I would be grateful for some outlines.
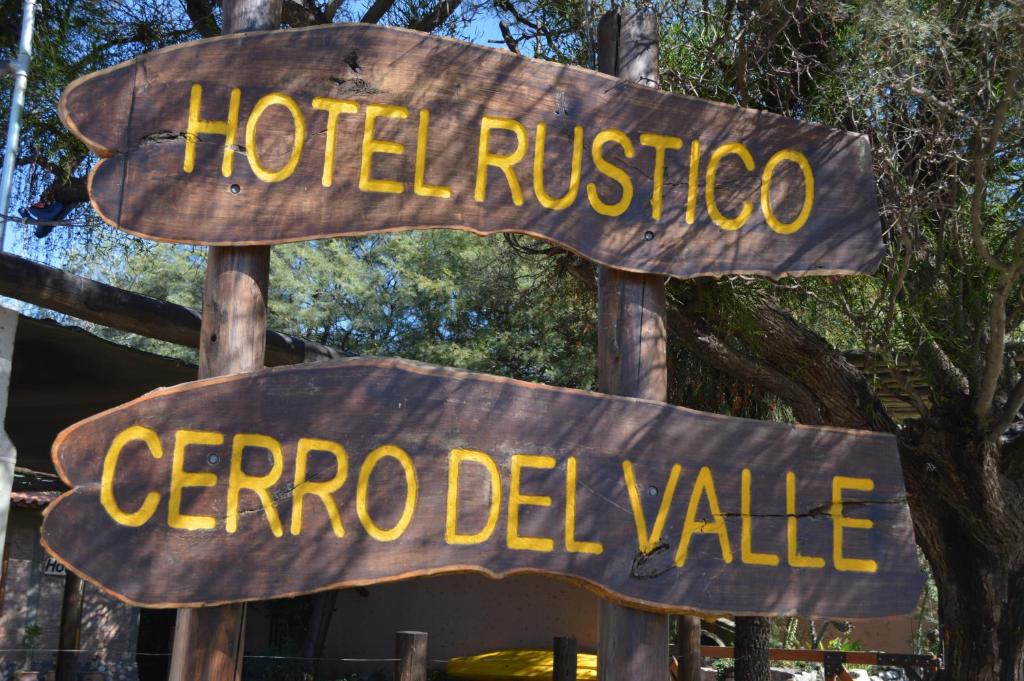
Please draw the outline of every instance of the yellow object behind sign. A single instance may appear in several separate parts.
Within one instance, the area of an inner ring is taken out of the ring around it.
[[[452,677],[474,681],[518,681],[526,679],[552,680],[553,670],[553,653],[549,650],[506,650],[486,653],[474,656],[453,658],[447,664],[447,674]],[[597,681],[597,660],[595,654],[577,654],[577,681]]]

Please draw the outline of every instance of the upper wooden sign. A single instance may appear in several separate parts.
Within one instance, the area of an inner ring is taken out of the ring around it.
[[[735,273],[782,275],[855,273],[875,270],[883,250],[867,138],[753,110],[664,93],[593,72],[412,31],[356,24],[224,36],[163,49],[75,81],[65,91],[59,112],[66,125],[105,160],[94,169],[89,186],[93,204],[103,219],[127,231],[160,240],[219,245],[265,244],[396,230],[448,227],[479,233],[518,232],[535,235],[615,268],[683,277]]]
[[[642,400],[544,386],[397,360],[359,359],[275,369],[184,384],[155,392],[72,426],[54,444],[55,467],[73,489],[50,506],[41,532],[45,547],[70,569],[130,603],[154,607],[189,606],[268,598],[446,572],[475,571],[497,576],[518,572],[543,573],[576,581],[611,599],[640,609],[860,618],[908,613],[915,607],[921,583],[895,439],[884,434],[763,422],[719,416]]]

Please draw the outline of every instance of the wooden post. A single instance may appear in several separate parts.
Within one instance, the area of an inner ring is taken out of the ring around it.
[[[213,247],[209,248],[205,282],[199,357],[199,379],[260,369],[264,366],[266,324],[266,298],[269,275],[270,247]],[[169,681],[236,681],[241,678],[245,625],[245,606],[240,603],[212,608],[180,609],[178,614]],[[224,0],[222,7],[223,34],[279,28],[282,0]]]
[[[66,573],[62,604],[59,637],[59,648],[56,667],[56,681],[77,681],[77,661],[81,638],[81,620],[84,591],[84,581],[70,570]]]
[[[664,278],[600,267],[598,287],[598,363],[599,389],[606,393],[663,401],[667,398],[667,361]],[[628,681],[669,678],[669,650],[668,617],[636,610],[602,601],[600,613],[600,637],[598,655],[598,674],[600,681]],[[599,67],[602,72],[647,85],[656,86],[658,74],[658,26],[655,14],[632,11],[622,14],[610,10],[599,22]]]
[[[553,644],[553,662],[552,681],[577,681],[577,653],[578,647],[576,639],[571,637],[554,637]]]
[[[395,681],[426,681],[427,663],[427,645],[428,637],[427,633],[412,631],[401,631],[396,633],[396,656]]]
[[[691,616],[679,616],[676,649],[678,664],[678,681],[699,681],[701,677],[701,653],[700,649],[701,643],[701,621],[699,617]]]

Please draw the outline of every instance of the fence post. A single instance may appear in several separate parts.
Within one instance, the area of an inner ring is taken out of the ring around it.
[[[701,657],[700,653],[701,641],[701,619],[695,616],[679,616],[677,637],[676,652],[678,663],[678,681],[700,681],[701,675]]]
[[[424,632],[410,631],[401,631],[396,633],[396,656],[395,681],[426,681],[427,661],[427,644],[428,634]]]
[[[577,681],[577,653],[578,645],[576,639],[572,637],[554,637],[553,644],[553,681]]]

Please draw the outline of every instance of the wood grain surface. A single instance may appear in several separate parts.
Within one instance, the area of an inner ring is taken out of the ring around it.
[[[333,25],[213,38],[163,49],[75,81],[64,92],[59,113],[67,126],[104,159],[91,173],[90,196],[101,217],[127,231],[159,240],[218,245],[252,245],[420,228],[458,228],[481,234],[518,231],[551,241],[597,262],[625,270],[683,277],[745,272],[771,276],[873,272],[883,252],[868,141],[862,136],[757,111],[670,94],[590,71],[413,31],[368,25]],[[814,182],[811,188],[797,158],[805,158]],[[537,154],[543,125],[543,154]]]
[[[72,490],[49,507],[41,534],[46,548],[73,571],[129,603],[153,607],[193,606],[281,597],[342,586],[372,584],[421,575],[469,571],[498,576],[530,571],[571,580],[619,603],[657,612],[687,611],[862,618],[911,612],[922,584],[894,437],[883,434],[762,422],[701,413],[648,401],[558,388],[397,360],[352,359],[221,377],[162,389],[72,426],[54,442],[55,465]],[[851,490],[850,479],[871,480],[872,491]],[[864,571],[848,561],[874,561],[874,571]],[[838,484],[842,503],[838,510],[833,498]]]

